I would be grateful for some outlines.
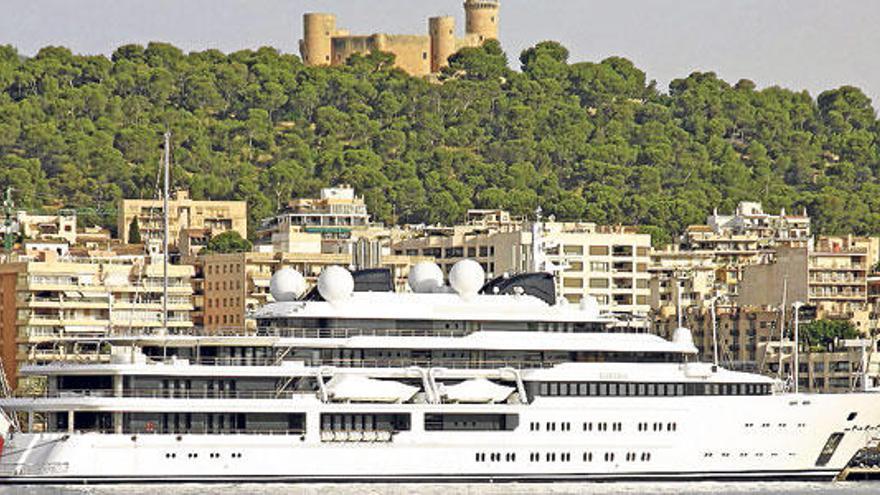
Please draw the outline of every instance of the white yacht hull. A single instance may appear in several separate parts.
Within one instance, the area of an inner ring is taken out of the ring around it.
[[[323,404],[318,401],[276,401],[276,406],[307,414],[307,432],[303,435],[224,434],[148,434],[72,433],[16,434],[7,436],[0,459],[0,483],[224,482],[237,481],[294,482],[384,482],[620,480],[833,479],[871,438],[880,434],[880,396],[869,394],[825,395],[730,396],[623,398],[537,398],[529,405],[429,405]],[[318,430],[320,412],[351,412],[392,411],[412,413],[412,430],[396,433],[389,442],[327,441]],[[519,415],[519,425],[514,431],[425,431],[422,419],[424,412],[488,412]],[[824,462],[817,462],[831,434],[843,434],[835,450]]]

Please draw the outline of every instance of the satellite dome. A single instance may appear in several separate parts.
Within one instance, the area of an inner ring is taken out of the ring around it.
[[[306,290],[306,281],[301,273],[289,267],[285,267],[275,272],[272,277],[270,283],[270,292],[275,301],[280,302],[288,302],[297,300]]]
[[[592,296],[583,296],[580,302],[580,310],[585,313],[585,317],[592,319],[599,318],[600,310],[598,302],[596,298]]]
[[[694,345],[691,331],[687,328],[683,327],[675,328],[672,339],[673,343],[684,346],[692,346]]]
[[[354,280],[350,271],[340,266],[328,266],[322,270],[319,276],[317,285],[320,295],[327,301],[333,303],[342,301],[350,297],[354,289]]]
[[[416,264],[410,269],[408,277],[408,284],[414,293],[431,293],[442,287],[444,284],[443,272],[437,264],[429,261],[425,261]]]
[[[450,271],[449,278],[450,284],[455,291],[461,296],[465,298],[475,296],[485,283],[485,273],[480,264],[473,260],[465,259],[455,263]]]

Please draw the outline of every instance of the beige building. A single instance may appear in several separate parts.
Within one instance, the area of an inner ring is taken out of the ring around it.
[[[247,207],[245,201],[226,201],[192,200],[187,191],[178,191],[169,202],[169,242],[172,246],[179,247],[181,238],[187,238],[183,243],[189,247],[197,247],[192,252],[180,251],[189,254],[195,254],[204,243],[193,243],[189,240],[194,228],[202,230],[201,235],[211,237],[230,230],[237,231],[243,238],[247,238]],[[122,199],[119,205],[117,223],[118,235],[123,242],[128,242],[132,220],[137,217],[142,241],[146,243],[152,240],[161,240],[163,232],[163,201],[159,199]]]
[[[498,32],[500,4],[498,0],[465,0],[464,5],[466,21],[464,38],[457,38],[455,34],[455,21],[453,17],[433,17],[428,20],[428,35],[399,35],[380,33],[368,35],[352,35],[346,30],[338,28],[335,15],[323,13],[306,13],[303,19],[303,37],[299,44],[301,56],[305,64],[312,66],[344,64],[352,54],[378,51],[394,53],[397,66],[414,76],[425,76],[439,72],[447,63],[448,58],[462,48],[478,46],[488,39],[498,39]]]
[[[793,320],[791,312],[786,313],[786,335],[781,346],[779,341],[783,315],[778,308],[760,307],[739,307],[727,304],[718,304],[716,308],[716,332],[720,365],[731,369],[757,372],[787,380],[791,377],[793,357],[793,347],[791,339]],[[819,393],[841,393],[857,389],[860,385],[863,365],[867,365],[868,382],[874,387],[880,380],[880,355],[877,348],[877,342],[866,341],[864,355],[859,341],[843,341],[829,349],[812,349],[802,344],[799,356],[799,379],[801,390]],[[687,309],[682,324],[691,329],[699,354],[699,359],[704,362],[712,362],[714,345],[711,314],[709,308],[694,308]],[[675,313],[656,317],[654,323],[656,332],[666,338],[671,338],[677,325],[677,319]]]
[[[161,332],[163,327],[162,306],[163,284],[162,258],[116,252],[91,252],[88,256],[58,258],[49,251],[38,257],[23,256],[12,262],[0,264],[0,326],[2,338],[2,356],[10,377],[15,377],[13,367],[17,361],[42,362],[63,359],[87,359],[96,352],[101,338],[117,334]],[[183,331],[193,326],[190,316],[192,309],[192,266],[169,265],[168,332]]]
[[[783,208],[778,215],[765,213],[760,202],[744,202],[739,203],[733,215],[719,215],[717,210],[707,218],[707,224],[716,234],[728,236],[740,236],[753,237],[759,239],[762,246],[779,244],[793,246],[805,246],[811,238],[811,222],[805,211],[800,215],[787,214]]]
[[[204,255],[188,261],[196,265],[198,275],[194,281],[197,309],[196,324],[212,332],[236,332],[255,328],[255,322],[247,317],[250,312],[273,300],[269,291],[271,276],[280,268],[291,267],[304,275],[310,287],[314,286],[321,271],[328,266],[353,267],[353,255],[342,253],[252,253],[243,253]],[[416,263],[431,260],[427,258],[391,255],[382,257],[381,262],[370,268],[387,268],[391,270],[397,290],[405,290],[410,267]]]
[[[819,318],[843,318],[852,320],[860,330],[866,331],[868,323],[868,298],[869,248],[862,244],[871,242],[849,237],[820,237],[813,247],[778,247],[771,263],[749,266],[745,268],[739,302],[743,305],[778,305],[782,303],[783,289],[786,288],[786,298],[788,302],[801,301],[815,307]]]
[[[586,295],[596,297],[602,310],[646,316],[649,309],[649,286],[650,236],[636,233],[634,229],[622,227],[604,227],[589,223],[571,223],[547,222],[542,224],[541,234],[545,247],[545,255],[550,269],[556,273],[557,293],[571,302],[578,303]],[[527,272],[534,269],[531,226],[497,212],[487,211],[480,214],[474,213],[469,224],[450,227],[425,228],[417,236],[395,242],[392,247],[395,254],[433,257],[447,274],[456,261],[466,258],[473,259],[481,264],[489,278],[507,273]]]
[[[370,216],[363,198],[356,195],[351,187],[344,185],[339,187],[325,188],[321,190],[319,198],[299,198],[289,202],[283,211],[272,217],[263,220],[256,233],[256,244],[257,250],[269,252],[295,253],[347,252],[346,245],[362,235],[368,236],[378,230],[371,225]],[[379,226],[378,231],[385,230]]]
[[[736,370],[776,372],[765,356],[768,343],[779,339],[779,328],[781,324],[781,312],[775,308],[753,307],[739,307],[735,305],[718,303],[715,308],[719,364]],[[691,330],[699,355],[700,362],[712,362],[714,354],[714,345],[711,312],[711,308],[707,305],[702,307],[691,307],[683,310],[682,325]],[[654,326],[656,333],[670,340],[679,324],[677,316],[674,311],[655,315]]]
[[[665,250],[651,252],[651,262],[649,266],[650,282],[650,307],[655,312],[674,312],[680,303],[681,307],[704,306],[715,297],[723,296],[727,293],[721,289],[726,285],[718,283],[717,271],[720,270],[716,264],[712,253],[705,251],[682,251],[673,246]]]
[[[13,220],[13,231],[19,233],[24,240],[41,241],[65,241],[71,245],[77,243],[77,216],[73,213],[66,214],[62,212],[50,215],[30,214],[25,211],[17,211]]]

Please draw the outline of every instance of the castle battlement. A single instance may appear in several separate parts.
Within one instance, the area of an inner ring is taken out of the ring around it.
[[[426,35],[419,35],[376,33],[367,35],[353,35],[337,26],[336,14],[326,13],[308,13],[303,16],[303,38],[299,43],[300,52],[304,63],[309,66],[332,65],[343,65],[352,54],[379,51],[394,53],[396,60],[396,66],[415,76],[425,76],[437,73],[448,64],[449,57],[462,48],[478,46],[487,40],[498,38],[498,29],[500,2],[496,0],[464,0],[465,19],[465,36],[459,39],[455,34],[455,20],[452,16],[432,17],[428,19],[428,31]]]

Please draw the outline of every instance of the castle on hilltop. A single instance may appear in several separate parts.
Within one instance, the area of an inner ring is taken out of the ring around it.
[[[488,39],[498,39],[499,0],[465,0],[464,5],[466,17],[465,35],[462,39],[455,36],[455,19],[450,16],[432,17],[428,19],[428,35],[400,35],[381,33],[369,35],[351,35],[348,31],[337,28],[335,14],[309,13],[304,15],[303,38],[300,42],[300,53],[305,64],[311,66],[344,64],[352,54],[380,51],[393,53],[396,57],[396,66],[415,76],[425,76],[439,72],[447,64],[448,58],[462,48],[479,46]]]

